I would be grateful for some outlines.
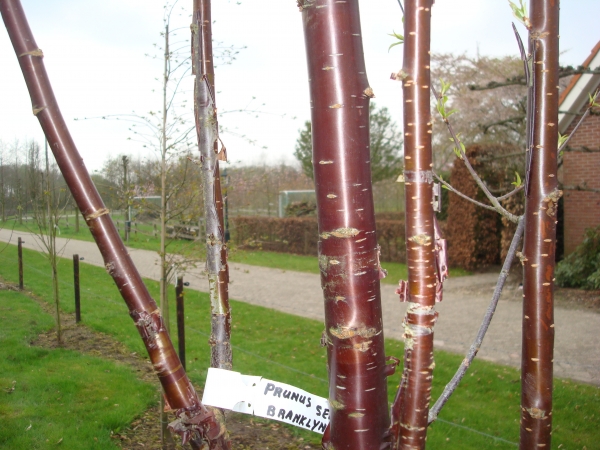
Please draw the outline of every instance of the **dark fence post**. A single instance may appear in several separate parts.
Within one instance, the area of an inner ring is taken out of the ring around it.
[[[20,236],[18,239],[18,259],[19,281],[19,289],[22,290],[24,289],[23,276],[23,263],[22,248],[22,244],[23,242]]]
[[[75,306],[76,323],[79,323],[81,321],[80,300],[80,284],[79,261],[79,255],[74,253],[73,258],[74,284]]]
[[[178,337],[179,358],[184,369],[186,371],[185,343],[185,336],[184,313],[184,288],[183,277],[177,277],[176,294],[177,323]]]

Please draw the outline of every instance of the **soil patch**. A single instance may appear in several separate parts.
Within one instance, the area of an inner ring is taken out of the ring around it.
[[[75,314],[61,313],[62,344],[58,345],[56,328],[39,335],[32,341],[31,345],[47,348],[65,348],[130,366],[136,371],[138,378],[156,386],[157,392],[160,387],[149,360],[127,349],[124,345],[108,335],[91,330],[84,325],[75,323]],[[318,449],[320,446],[304,442],[303,438],[294,435],[293,430],[281,424],[231,412],[227,417],[227,425],[233,448],[237,450],[299,450]],[[144,449],[161,450],[160,410],[158,405],[147,410],[120,433],[111,435],[123,449]],[[39,303],[43,310],[49,314],[54,315],[54,307],[30,292],[24,291],[23,293]],[[10,290],[19,291],[19,286],[0,281],[0,290]],[[180,440],[176,442],[175,449],[190,449],[190,445],[182,446]],[[173,420],[174,416],[170,415],[168,420]]]

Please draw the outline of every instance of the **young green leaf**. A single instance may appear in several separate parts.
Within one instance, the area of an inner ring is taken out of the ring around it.
[[[519,0],[519,5],[517,6],[513,1],[509,0],[509,4],[513,12],[513,14],[527,29],[531,29],[531,22],[527,16],[527,12],[526,7],[523,2],[523,0]]]
[[[395,37],[398,41],[393,43],[389,46],[388,51],[389,52],[394,46],[401,45],[404,43],[404,36],[396,33],[394,30],[393,34],[389,34],[389,36]]]
[[[560,149],[564,143],[568,140],[569,136],[570,135],[562,135],[559,131],[558,136],[558,148]]]
[[[446,82],[440,78],[441,88],[440,94],[437,100],[436,108],[441,117],[446,121],[450,115],[451,115],[458,111],[455,109],[446,112],[446,104],[448,100],[448,96],[446,94],[451,86],[451,82]]]
[[[589,94],[588,93],[589,99],[589,106],[593,108],[594,107],[600,107],[600,104],[597,103],[596,100],[600,91],[597,90],[594,94],[595,95]]]
[[[518,172],[515,172],[516,177],[516,181],[510,183],[516,187],[518,187],[522,185],[522,181],[520,176]]]

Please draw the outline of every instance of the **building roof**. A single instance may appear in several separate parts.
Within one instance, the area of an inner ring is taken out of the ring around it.
[[[564,133],[572,122],[583,106],[588,102],[589,94],[593,93],[600,85],[600,74],[578,74],[573,76],[570,82],[564,91],[560,94],[559,101],[559,132]],[[583,64],[584,67],[596,68],[600,66],[600,40],[592,50],[590,54]]]

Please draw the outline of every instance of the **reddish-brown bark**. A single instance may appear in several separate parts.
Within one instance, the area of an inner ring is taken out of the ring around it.
[[[529,147],[529,163],[526,189],[525,232],[523,252],[524,281],[522,369],[521,428],[520,449],[550,448],[552,419],[553,360],[554,330],[553,291],[555,256],[557,203],[561,193],[557,188],[558,106],[558,38],[559,0],[537,0],[530,2],[531,16],[529,51],[532,58],[532,81],[529,93],[532,107],[528,115],[530,121],[529,128],[532,136]]]
[[[404,371],[392,418],[392,431],[399,436],[395,445],[400,449],[420,449],[425,447],[434,363],[433,354],[433,329],[437,314],[434,309],[436,298],[436,278],[434,234],[433,188],[431,137],[432,129],[430,107],[430,32],[432,0],[410,0],[405,3],[403,81],[405,169],[406,228],[408,278],[407,299],[409,303],[404,323],[405,339]]]
[[[372,193],[369,142],[369,98],[373,96],[366,77],[361,34],[358,1],[317,0],[298,2],[302,15],[305,36],[312,115],[312,141],[319,228],[319,260],[325,307],[325,329],[324,337],[328,350],[329,378],[329,400],[332,408],[331,423],[323,439],[323,448],[377,450],[389,447],[387,432],[389,425],[386,378],[394,366],[386,366],[380,295],[378,254]]]
[[[230,370],[232,366],[232,354],[230,342],[231,326],[231,318],[228,294],[229,277],[223,211],[223,201],[220,182],[219,159],[226,159],[224,146],[219,152],[218,142],[219,138],[215,97],[211,21],[211,0],[193,0],[192,46],[192,60],[193,72],[196,76],[194,102],[203,184],[207,255],[206,267],[208,275],[211,304],[211,336],[209,342],[211,346],[211,367]]]
[[[35,42],[19,0],[0,0],[0,10],[21,67],[32,101],[33,112],[38,119],[64,178],[94,238],[103,257],[106,269],[112,277],[128,307],[131,315],[143,340],[170,407],[177,410],[178,419],[174,426],[186,439],[193,438],[198,448],[200,435],[211,441],[211,448],[227,448],[216,446],[222,434],[221,427],[214,414],[202,405],[177,356],[155,301],[151,297],[131,259],[83,163],[61,114],[42,60],[43,54]]]

